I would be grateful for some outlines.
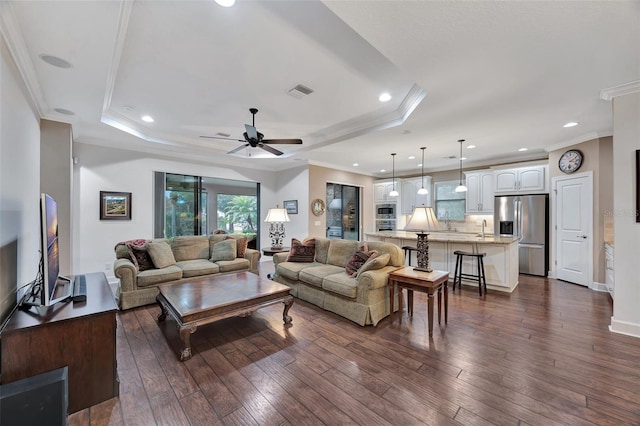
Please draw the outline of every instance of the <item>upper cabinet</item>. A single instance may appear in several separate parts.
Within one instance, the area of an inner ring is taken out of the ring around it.
[[[494,197],[494,174],[492,170],[481,170],[465,173],[466,179],[466,185],[468,189],[466,193],[466,214],[489,214],[493,213]]]
[[[398,197],[392,197],[389,195],[394,188],[393,182],[382,182],[378,183],[374,183],[374,203],[380,203],[397,202]]]
[[[510,169],[494,170],[495,194],[499,194],[508,193],[512,194],[519,193],[548,193],[546,184],[547,178],[547,166],[541,165],[539,166],[533,166]]]
[[[418,194],[417,191],[422,188],[422,177],[401,180],[401,197],[400,214],[412,214],[415,207],[418,207],[424,204],[425,206],[430,207],[431,205],[431,176],[424,176],[424,187],[429,192],[426,194]]]

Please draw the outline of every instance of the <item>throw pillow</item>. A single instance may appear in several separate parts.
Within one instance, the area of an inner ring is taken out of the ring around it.
[[[136,267],[138,271],[143,271],[155,268],[154,264],[147,250],[146,245],[142,246],[127,244],[127,246],[132,261]]]
[[[292,238],[291,248],[288,256],[286,261],[293,262],[313,262],[315,258],[315,238],[308,238],[300,242],[297,238]]]
[[[212,250],[210,261],[214,262],[219,261],[230,261],[236,259],[237,248],[237,244],[235,239],[226,239],[213,245]]]
[[[236,256],[239,258],[244,258],[248,245],[248,238],[246,237],[232,238],[234,237],[227,237],[233,240],[234,238],[237,244],[236,252]]]
[[[176,264],[175,258],[171,249],[170,245],[164,241],[152,241],[147,243],[147,249],[152,261],[156,268],[160,269],[169,266]]]
[[[379,254],[376,250],[368,250],[367,243],[361,245],[358,249],[352,256],[347,263],[345,267],[346,273],[350,276],[356,276],[358,271],[369,259],[374,258]]]
[[[356,277],[357,278],[363,273],[369,270],[373,270],[380,269],[384,267],[389,263],[390,257],[389,253],[384,253],[384,254],[368,259],[357,272]]]

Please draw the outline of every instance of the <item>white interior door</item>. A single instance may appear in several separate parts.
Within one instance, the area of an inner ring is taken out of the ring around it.
[[[592,211],[593,201],[591,176],[574,176],[576,177],[559,178],[555,183],[556,203],[556,249],[557,259],[556,278],[585,286],[590,286],[592,273]]]

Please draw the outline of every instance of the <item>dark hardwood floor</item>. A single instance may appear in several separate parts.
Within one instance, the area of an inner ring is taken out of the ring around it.
[[[288,313],[294,318],[291,328],[283,325],[281,304],[260,309],[250,317],[228,319],[202,327],[192,337],[194,356],[183,364],[177,360],[174,346],[179,342],[173,321],[161,323],[171,345],[156,321],[159,308],[154,305],[122,312],[118,314],[117,354],[121,396],[70,416],[69,425],[180,425],[251,424],[257,425],[356,424],[572,425],[589,424],[607,425],[640,424],[640,339],[608,332],[612,306],[609,295],[557,280],[520,276],[520,286],[510,295],[490,291],[480,299],[476,287],[465,287],[449,297],[449,324],[440,328],[435,323],[433,339],[428,339],[425,294],[414,293],[414,318],[384,319],[375,327],[363,327],[297,299]],[[261,262],[261,276],[273,270],[272,262]]]

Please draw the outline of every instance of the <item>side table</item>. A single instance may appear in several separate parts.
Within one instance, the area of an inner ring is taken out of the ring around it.
[[[390,316],[393,321],[394,309],[394,295],[396,285],[398,288],[398,296],[400,315],[402,317],[402,288],[408,289],[408,315],[413,316],[413,291],[419,291],[427,294],[428,298],[427,311],[429,336],[431,337],[433,333],[433,308],[434,303],[433,296],[437,291],[438,297],[438,323],[441,324],[441,294],[444,290],[444,317],[446,325],[448,318],[448,283],[449,273],[446,271],[440,271],[434,270],[431,272],[415,271],[413,267],[407,266],[391,272],[389,276],[390,308]]]
[[[284,247],[280,249],[276,248],[268,247],[264,248],[262,248],[263,254],[266,256],[272,256],[277,253],[286,252],[290,251],[290,247]]]

